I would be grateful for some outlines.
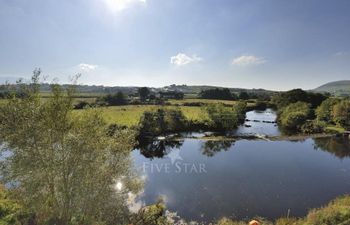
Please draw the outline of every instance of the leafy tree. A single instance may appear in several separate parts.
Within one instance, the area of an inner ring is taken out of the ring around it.
[[[301,127],[306,121],[309,117],[311,112],[310,109],[310,105],[304,102],[298,102],[290,104],[289,105],[278,112],[278,120],[281,126],[286,129],[289,130],[293,130],[297,131],[301,129]]]
[[[322,104],[318,107],[317,108],[315,112],[316,112],[317,120],[327,122],[325,123],[329,123],[333,122],[332,113],[333,115],[333,107],[341,100],[334,98],[329,98],[322,102]]]
[[[243,103],[239,103],[232,107],[226,107],[222,104],[211,104],[206,107],[206,110],[212,123],[211,127],[217,130],[227,131],[235,128],[244,121],[245,117],[245,104]]]
[[[205,99],[212,99],[229,100],[233,100],[235,99],[235,95],[232,94],[228,88],[221,89],[217,88],[214,89],[204,90],[199,93],[199,97]]]
[[[134,175],[131,165],[130,152],[134,143],[134,133],[129,130],[117,130],[112,134],[107,135],[108,131],[107,125],[96,109],[87,110],[79,114],[73,113],[73,100],[74,90],[70,89],[63,91],[59,85],[52,85],[52,97],[45,101],[40,100],[39,90],[40,86],[39,81],[40,72],[35,71],[31,84],[23,86],[27,97],[19,99],[14,96],[4,105],[0,109],[0,139],[5,145],[2,151],[10,149],[12,154],[3,161],[1,175],[2,181],[19,187],[16,197],[23,206],[36,214],[37,224],[44,224],[48,223],[57,225],[76,224],[125,224],[124,218],[128,212],[125,201],[127,192],[138,185],[132,181]],[[123,182],[123,190],[115,188],[117,182]]]
[[[138,89],[138,93],[140,97],[141,101],[145,101],[147,99],[150,94],[150,90],[146,87],[142,87]]]
[[[181,110],[175,109],[159,109],[156,111],[146,111],[141,118],[139,128],[140,126],[139,136],[139,140],[140,140],[146,137],[152,137],[163,134],[171,132],[177,132],[186,130],[187,126],[187,121]]]
[[[294,89],[289,91],[280,93],[274,96],[273,95],[272,101],[277,107],[279,109],[283,108],[292,103],[300,102],[304,102],[309,103],[312,108],[315,108],[321,104],[327,97],[326,95],[321,94],[317,93],[307,92],[301,89]]]
[[[238,98],[242,100],[248,100],[250,97],[248,93],[244,91],[241,91],[239,94]]]
[[[332,117],[333,115],[333,121],[337,124],[346,128],[350,128],[350,100],[346,99],[343,100],[333,106]]]
[[[97,103],[98,105],[102,105],[115,106],[124,105],[128,104],[128,102],[124,94],[120,91],[119,91],[115,94],[109,94],[105,96],[101,97],[97,99]]]

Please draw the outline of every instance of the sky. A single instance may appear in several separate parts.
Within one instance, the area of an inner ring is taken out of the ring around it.
[[[71,77],[80,72],[79,83],[112,86],[147,86],[158,87],[174,84],[201,85],[213,85],[229,87],[260,88],[275,90],[286,90],[294,88],[311,89],[330,81],[350,79],[350,0],[156,0],[0,0],[0,81],[14,80],[20,77],[29,78],[34,68],[41,68],[47,81],[69,82]]]

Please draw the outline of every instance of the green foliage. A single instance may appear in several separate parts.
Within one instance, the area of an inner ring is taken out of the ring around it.
[[[119,91],[115,94],[110,94],[97,98],[96,103],[97,105],[101,105],[114,106],[124,105],[128,104],[128,101],[123,93]]]
[[[332,114],[333,120],[337,125],[347,128],[347,129],[350,128],[350,100],[346,99],[344,99],[333,106]]]
[[[278,109],[280,109],[287,106],[292,103],[301,102],[305,102],[310,104],[312,108],[315,108],[321,104],[321,103],[328,97],[324,95],[319,93],[308,92],[304,91],[301,89],[294,89],[289,91],[280,93],[272,97],[272,103],[276,105]]]
[[[148,111],[144,112],[139,125],[140,129],[139,136],[142,137],[152,137],[170,132],[175,132],[184,131],[187,127],[188,122],[180,109],[170,109],[162,108],[155,111]]]
[[[235,128],[243,122],[245,118],[245,113],[246,103],[242,102],[238,102],[237,104],[232,107],[226,107],[222,104],[211,104],[206,107],[206,110],[212,123],[210,127],[216,130],[225,131],[231,130]]]
[[[216,88],[214,89],[210,89],[201,91],[199,94],[199,98],[206,99],[212,99],[229,100],[234,100],[237,98],[233,93],[232,94],[228,88],[218,89],[220,88]]]
[[[336,98],[329,98],[325,100],[324,100],[320,106],[318,107],[317,108],[315,112],[316,114],[317,120],[326,122],[327,123],[332,123],[333,121],[333,115],[332,117],[333,112],[333,108],[340,100]]]
[[[278,113],[278,120],[281,126],[286,129],[288,130],[299,131],[310,115],[310,105],[304,102],[297,102],[289,105],[281,109]]]
[[[317,133],[321,133],[325,131],[326,123],[322,121],[314,120],[309,120],[305,122],[305,123],[301,125],[301,129],[302,133],[308,134]]]
[[[306,225],[345,225],[350,224],[350,198],[349,196],[345,196],[336,199],[323,208],[311,210],[305,219],[302,223],[299,224]]]
[[[150,94],[150,90],[146,87],[142,87],[138,89],[138,93],[140,97],[141,101],[145,101],[149,96]]]
[[[29,85],[24,86],[23,92],[27,93],[27,97],[19,99],[14,96],[5,104],[0,107],[0,138],[5,144],[3,151],[11,148],[12,155],[5,159],[1,176],[4,182],[19,183],[20,187],[16,197],[24,207],[36,213],[37,223],[70,224],[84,224],[103,223],[108,224],[123,223],[127,211],[125,203],[126,193],[137,187],[137,183],[131,182],[134,176],[129,153],[134,144],[134,133],[127,129],[118,130],[111,135],[107,135],[109,129],[100,114],[96,109],[83,110],[80,114],[73,113],[73,98],[74,90],[70,89],[63,91],[59,85],[52,85],[52,97],[45,101],[40,101],[39,88],[39,74],[33,75],[33,82]],[[123,183],[124,191],[119,191],[114,188],[117,181]]]
[[[25,220],[28,215],[23,212],[23,207],[17,202],[11,199],[8,192],[3,185],[0,185],[0,225],[18,225]]]
[[[132,224],[153,225],[171,225],[171,224],[167,219],[165,215],[165,206],[163,203],[159,202],[159,203],[152,205],[147,206],[141,209],[138,213],[133,216],[132,220]]]

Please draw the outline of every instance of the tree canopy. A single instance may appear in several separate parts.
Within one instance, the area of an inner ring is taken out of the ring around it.
[[[58,85],[52,85],[52,98],[42,101],[39,95],[39,83],[40,71],[35,71],[31,84],[25,86],[24,92],[28,94],[26,98],[17,98],[14,94],[6,104],[0,107],[0,139],[3,143],[2,153],[10,150],[10,155],[3,160],[1,174],[2,182],[6,183],[16,190],[16,199],[25,207],[35,214],[36,224],[93,224],[100,223],[109,224],[124,223],[125,216],[128,212],[125,201],[128,192],[134,191],[138,184],[131,181],[134,175],[129,154],[134,144],[134,133],[126,129],[108,133],[108,127],[96,109],[87,110],[80,114],[73,113],[73,89],[64,90]]]

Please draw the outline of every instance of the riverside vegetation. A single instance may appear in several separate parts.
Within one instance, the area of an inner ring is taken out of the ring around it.
[[[6,95],[7,101],[0,106],[0,138],[2,142],[1,155],[1,181],[4,185],[0,187],[0,224],[107,224],[131,224],[159,225],[175,224],[176,218],[167,212],[162,202],[147,206],[136,212],[132,212],[127,208],[130,195],[135,194],[140,190],[142,183],[133,168],[129,153],[136,144],[136,139],[195,129],[227,131],[234,129],[244,121],[248,103],[240,100],[231,105],[222,104],[206,104],[196,108],[198,114],[206,114],[201,120],[190,119],[180,106],[163,106],[150,110],[145,110],[138,114],[140,119],[137,127],[129,126],[112,125],[106,121],[101,107],[75,111],[74,88],[65,89],[53,83],[51,97],[42,102],[40,94],[40,70],[35,70],[32,83],[28,85],[21,85]],[[279,123],[288,129],[305,132],[315,131],[315,123],[321,123],[322,130],[328,126],[335,126],[344,129],[349,128],[349,100],[307,93],[299,90],[275,96],[272,101],[279,111],[278,116]],[[306,225],[327,224],[349,224],[350,216],[350,196],[345,196],[335,200],[325,207],[311,211],[305,218],[281,218],[272,223],[261,218],[262,224],[286,225],[291,224]],[[220,225],[245,224],[245,222],[237,222],[223,218],[216,223]]]

